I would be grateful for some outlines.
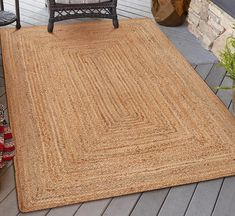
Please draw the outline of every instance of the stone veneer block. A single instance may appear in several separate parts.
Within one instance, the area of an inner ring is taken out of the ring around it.
[[[219,52],[223,49],[226,43],[226,40],[228,36],[234,35],[234,31],[232,27],[235,23],[235,19],[226,13],[225,11],[209,0],[192,0],[190,5],[188,19],[189,24],[188,28],[191,33],[201,40],[203,47],[207,49],[212,51],[218,58]]]

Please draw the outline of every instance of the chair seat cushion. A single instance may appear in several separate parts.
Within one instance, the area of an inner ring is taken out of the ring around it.
[[[112,0],[55,0],[56,3],[63,4],[85,4],[100,3],[105,2],[109,2]]]

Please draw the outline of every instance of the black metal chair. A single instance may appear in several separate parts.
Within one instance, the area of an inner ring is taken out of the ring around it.
[[[1,7],[0,14],[0,26],[5,26],[10,24],[14,22],[16,22],[16,29],[20,29],[21,28],[20,19],[20,15],[19,0],[15,0],[15,13],[10,12],[6,11],[4,11],[4,1],[2,0],[0,0],[0,9]]]
[[[114,28],[118,28],[119,26],[116,7],[117,9],[117,0],[49,0],[48,3],[49,3],[48,7],[49,7],[50,16],[48,26],[48,32],[52,33],[53,31],[55,21],[56,22],[69,19],[81,18],[85,18],[89,17],[94,18],[105,18],[112,19]]]

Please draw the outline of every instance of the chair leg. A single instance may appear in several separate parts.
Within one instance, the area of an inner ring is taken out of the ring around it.
[[[17,0],[15,0],[16,14],[16,28],[17,30],[21,28],[20,19],[20,14],[19,1]]]
[[[48,26],[48,32],[51,33],[53,32],[54,26],[54,22],[53,21],[49,21]]]
[[[16,24],[16,28],[18,31],[21,27],[20,21],[17,19]]]
[[[119,26],[119,25],[117,13],[117,5],[114,5],[116,6],[112,8],[113,23],[113,25],[115,29],[120,27]]]
[[[119,28],[119,24],[117,16],[113,18],[113,25],[115,29],[118,28]]]
[[[48,32],[51,33],[53,32],[54,26],[54,22],[55,12],[51,7],[52,5],[50,4],[54,2],[52,1],[46,1],[50,3],[49,4],[48,7],[49,5],[49,10],[50,16],[48,26]]]

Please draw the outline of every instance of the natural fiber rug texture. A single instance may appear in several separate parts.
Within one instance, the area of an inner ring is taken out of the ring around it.
[[[115,196],[206,180],[235,174],[235,122],[232,116],[165,36],[155,25],[152,20],[143,19],[121,20],[120,29],[113,29],[110,22],[105,21],[56,26],[54,33],[48,34],[45,27],[25,28],[19,31],[12,29],[2,30],[1,37],[10,119],[16,143],[16,151],[15,165],[19,208],[23,211],[31,211]]]

